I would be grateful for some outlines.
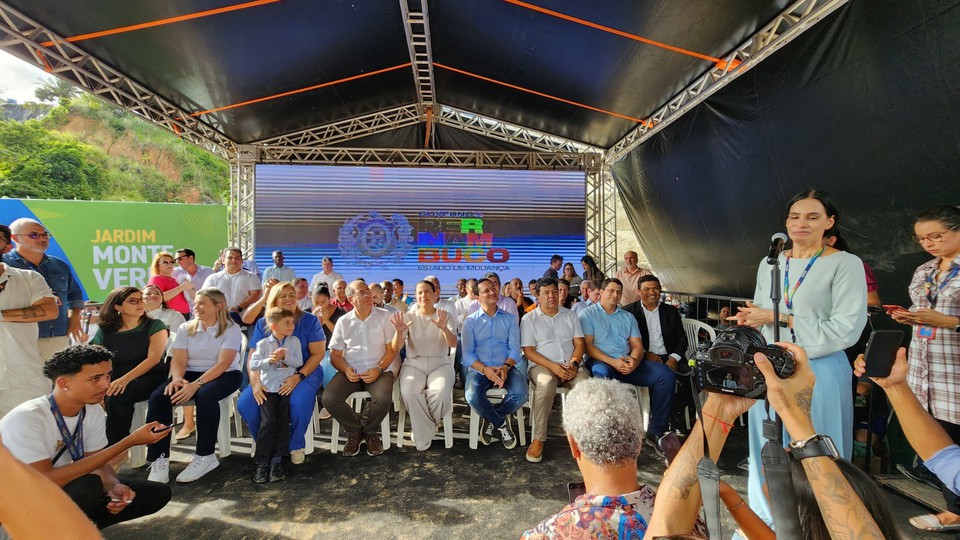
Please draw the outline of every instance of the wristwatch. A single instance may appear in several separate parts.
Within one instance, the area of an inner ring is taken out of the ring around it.
[[[380,374],[383,374],[386,370],[387,368],[380,367],[379,364],[377,367],[379,371]]]
[[[781,318],[778,322],[778,326],[782,328],[788,328],[789,326],[789,315],[785,317],[781,317]]]
[[[305,378],[305,376],[299,369],[295,371],[295,373],[299,378],[302,382]]]
[[[202,387],[205,383],[201,376],[200,378],[196,379],[194,382],[198,384],[199,387]]]
[[[793,457],[798,460],[812,457],[827,456],[835,460],[839,460],[840,456],[834,443],[828,435],[816,434],[806,439],[792,442],[789,445]]]

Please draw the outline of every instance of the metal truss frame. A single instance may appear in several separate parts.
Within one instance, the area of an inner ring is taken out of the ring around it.
[[[365,166],[400,166],[499,169],[526,170],[592,170],[600,167],[601,154],[591,153],[506,152],[416,149],[388,149],[309,147],[263,146],[258,148],[260,156],[259,163],[285,164],[292,163]]]
[[[230,185],[229,228],[230,244],[241,249],[245,258],[250,260],[254,259],[254,251],[256,243],[254,214],[255,210],[255,179],[256,165],[258,161],[258,150],[256,146],[250,145],[238,146],[236,156],[230,160],[230,168],[231,174]]]
[[[794,2],[745,42],[736,48],[706,73],[698,78],[651,115],[648,119],[614,144],[607,151],[606,160],[609,165],[615,163],[650,137],[759,63],[768,56],[790,42],[825,17],[845,4],[849,0],[799,0]]]
[[[171,131],[181,137],[219,156],[230,159],[236,151],[236,144],[214,127],[192,116],[186,111],[104,63],[49,29],[44,27],[5,3],[0,1],[0,48],[20,58],[31,61],[48,72],[73,84],[78,85],[91,93],[155,124]],[[43,46],[49,41],[51,46]]]
[[[446,105],[440,105],[439,114],[435,117],[437,123],[447,125],[462,130],[482,135],[490,138],[524,146],[536,150],[546,152],[603,152],[600,148],[568,139],[474,113]]]
[[[400,7],[403,18],[404,29],[420,107],[423,112],[433,109],[435,101],[435,85],[433,65],[432,47],[427,0],[399,0]]]
[[[266,139],[253,143],[259,146],[278,147],[282,146],[297,147],[327,146],[341,143],[358,138],[417,124],[423,121],[422,109],[416,104],[411,104],[330,123],[304,130]]]
[[[608,166],[601,166],[588,171],[586,179],[585,199],[586,219],[586,252],[593,257],[598,266],[608,275],[612,275],[616,268],[618,258],[617,249],[616,208],[617,194],[613,179]]]

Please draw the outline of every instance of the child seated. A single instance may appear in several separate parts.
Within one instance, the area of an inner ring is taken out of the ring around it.
[[[258,342],[249,364],[251,370],[261,372],[261,381],[266,389],[266,398],[260,405],[261,422],[256,439],[256,449],[254,460],[257,466],[253,481],[259,483],[279,481],[284,479],[284,472],[281,461],[282,457],[289,454],[290,422],[289,412],[290,404],[288,395],[279,395],[279,390],[284,380],[294,375],[297,368],[303,365],[301,346],[298,338],[291,337],[295,326],[294,314],[289,310],[282,308],[270,308],[264,316],[271,333]]]

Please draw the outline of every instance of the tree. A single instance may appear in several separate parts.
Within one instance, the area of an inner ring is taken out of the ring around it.
[[[59,78],[55,78],[45,82],[35,89],[35,95],[39,100],[45,102],[57,100],[60,106],[67,107],[71,99],[79,94],[79,89],[72,84]]]

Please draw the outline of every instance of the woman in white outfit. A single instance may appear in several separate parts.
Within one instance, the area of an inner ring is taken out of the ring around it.
[[[437,295],[433,283],[421,280],[416,287],[417,310],[405,313],[395,313],[390,319],[396,330],[392,344],[396,351],[406,345],[406,358],[400,371],[400,383],[401,397],[409,414],[414,442],[418,451],[428,450],[437,431],[437,425],[452,408],[452,389],[454,381],[454,368],[450,348],[457,346],[456,321],[448,316],[446,311],[436,309]]]

